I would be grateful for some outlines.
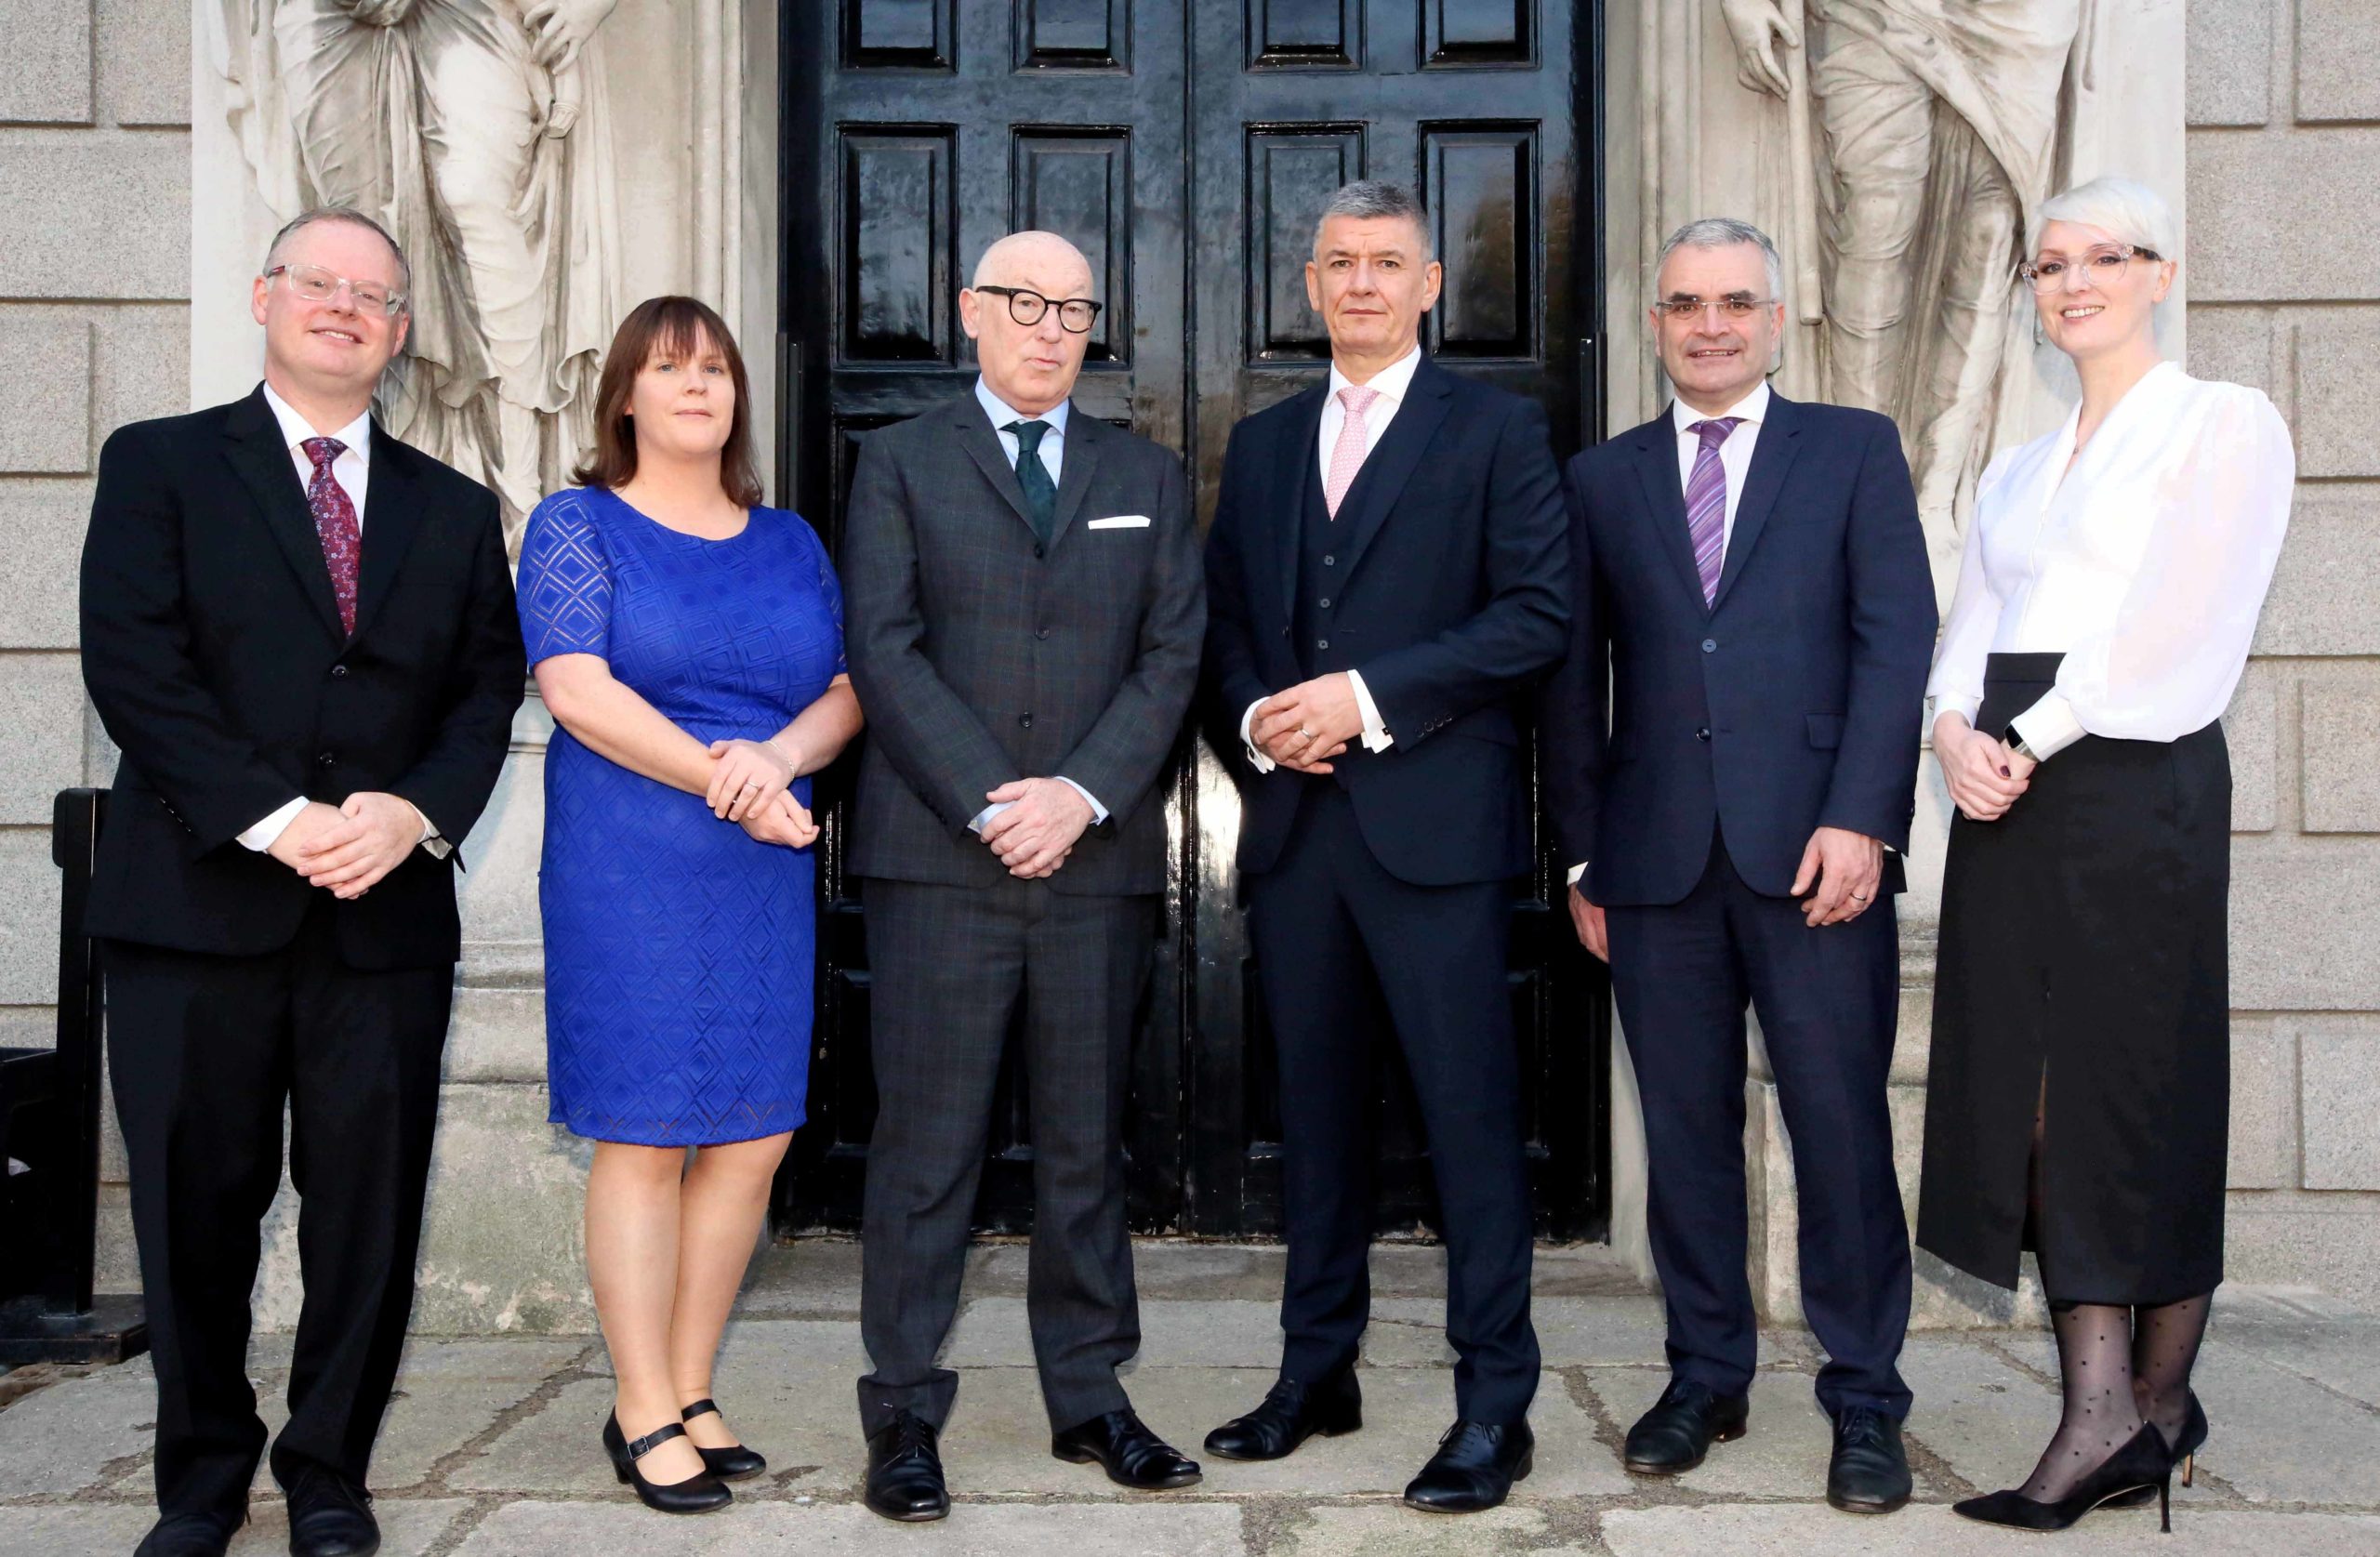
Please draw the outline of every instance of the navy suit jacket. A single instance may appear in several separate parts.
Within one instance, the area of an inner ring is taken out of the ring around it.
[[[1317,386],[1241,421],[1231,433],[1207,556],[1209,611],[1204,675],[1217,739],[1240,785],[1245,805],[1236,864],[1248,875],[1271,869],[1289,835],[1304,785],[1337,783],[1347,792],[1365,842],[1383,869],[1414,885],[1448,885],[1519,876],[1532,864],[1519,733],[1536,680],[1564,650],[1570,577],[1565,517],[1542,412],[1532,401],[1456,376],[1424,358],[1397,413],[1343,499],[1333,528],[1343,533],[1329,648],[1303,658],[1292,638],[1303,522],[1327,386]],[[1359,670],[1395,744],[1375,755],[1353,742],[1329,777],[1252,770],[1236,734],[1249,704],[1319,674]]]
[[[1601,906],[1666,904],[1683,900],[1704,874],[1716,825],[1740,878],[1763,895],[1787,895],[1811,833],[1823,825],[1860,833],[1905,851],[1912,821],[1923,698],[1938,617],[1910,474],[1893,422],[1871,412],[1772,398],[1744,483],[1713,603],[1706,608],[1693,558],[1671,413],[1573,457],[1566,472],[1577,591],[1568,659],[1545,692],[1543,790],[1567,861],[1590,864],[1582,892]],[[1897,862],[1887,861],[1887,887],[1899,890]]]

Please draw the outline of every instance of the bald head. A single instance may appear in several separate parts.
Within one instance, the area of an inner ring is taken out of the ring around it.
[[[959,295],[961,323],[975,346],[985,386],[1005,403],[1026,416],[1038,416],[1067,399],[1086,354],[1090,334],[1065,330],[1058,304],[1076,299],[1095,300],[1091,264],[1075,245],[1055,233],[1031,231],[1010,234],[989,246],[977,264],[972,286]],[[1032,293],[1046,301],[1036,315],[1034,303],[1015,297],[1017,293]],[[1017,320],[1018,310],[1034,316],[1030,324]]]

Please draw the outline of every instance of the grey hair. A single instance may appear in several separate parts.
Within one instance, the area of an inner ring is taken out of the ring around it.
[[[1781,257],[1773,241],[1762,230],[1748,222],[1734,218],[1715,217],[1692,220],[1677,230],[1661,245],[1655,267],[1654,286],[1658,295],[1659,276],[1672,255],[1681,248],[1717,249],[1749,244],[1757,248],[1762,255],[1770,299],[1781,300],[1785,290]]]
[[[2149,251],[2162,260],[2179,259],[2180,231],[2170,205],[2155,190],[2133,179],[2105,176],[2070,189],[2043,203],[2037,214],[2029,246],[2038,249],[2043,227],[2055,219],[2102,230],[2122,243]]]
[[[1410,222],[1418,233],[1422,261],[1430,261],[1435,251],[1426,210],[1412,191],[1403,185],[1384,180],[1358,179],[1341,186],[1325,205],[1316,222],[1313,248],[1319,253],[1323,226],[1334,217],[1362,219],[1402,218]]]
[[[263,270],[271,270],[287,241],[305,229],[317,223],[337,222],[367,229],[386,243],[398,265],[401,291],[411,293],[411,267],[401,244],[383,224],[358,208],[340,205],[309,208],[288,221],[276,232],[268,249]]]

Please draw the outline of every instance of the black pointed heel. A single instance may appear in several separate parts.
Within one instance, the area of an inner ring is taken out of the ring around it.
[[[2067,1498],[2050,1503],[2024,1497],[2019,1490],[2004,1490],[1953,1504],[1953,1512],[1978,1522],[2036,1532],[2063,1531],[2099,1507],[2118,1505],[2125,1497],[2153,1490],[2161,1507],[2161,1531],[2171,1534],[2171,1485],[2175,1458],[2154,1425],[2146,1424],[2103,1465],[2080,1481]]]
[[[767,1468],[766,1458],[747,1445],[740,1444],[717,1449],[694,1445],[707,1469],[722,1481],[745,1480],[761,1474]],[[681,1421],[688,1421],[704,1415],[722,1415],[714,1400],[707,1397],[683,1407]]]
[[[2194,1484],[2195,1454],[2205,1446],[2209,1431],[2209,1423],[2202,1404],[2193,1391],[2188,1393],[2185,1421],[2171,1447],[2174,1466],[2180,1471],[2181,1485],[2187,1488]],[[2151,1489],[2143,1487],[2110,1499],[2106,1506],[2112,1508],[2134,1508],[2146,1506],[2151,1499]]]
[[[734,1501],[731,1490],[707,1469],[681,1482],[664,1484],[653,1483],[643,1476],[636,1462],[665,1442],[686,1435],[681,1422],[668,1423],[650,1434],[631,1442],[627,1440],[615,1414],[606,1418],[602,1440],[620,1483],[633,1486],[640,1500],[647,1507],[665,1513],[690,1514],[711,1511]]]

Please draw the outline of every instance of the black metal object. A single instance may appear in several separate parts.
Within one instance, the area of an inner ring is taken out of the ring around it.
[[[7,1193],[0,1199],[0,1364],[119,1362],[147,1350],[144,1309],[139,1296],[94,1294],[104,1019],[103,988],[95,945],[82,931],[96,845],[107,801],[105,791],[79,788],[60,792],[53,813],[53,860],[62,873],[55,1049],[0,1049],[0,1161],[8,1170]]]

